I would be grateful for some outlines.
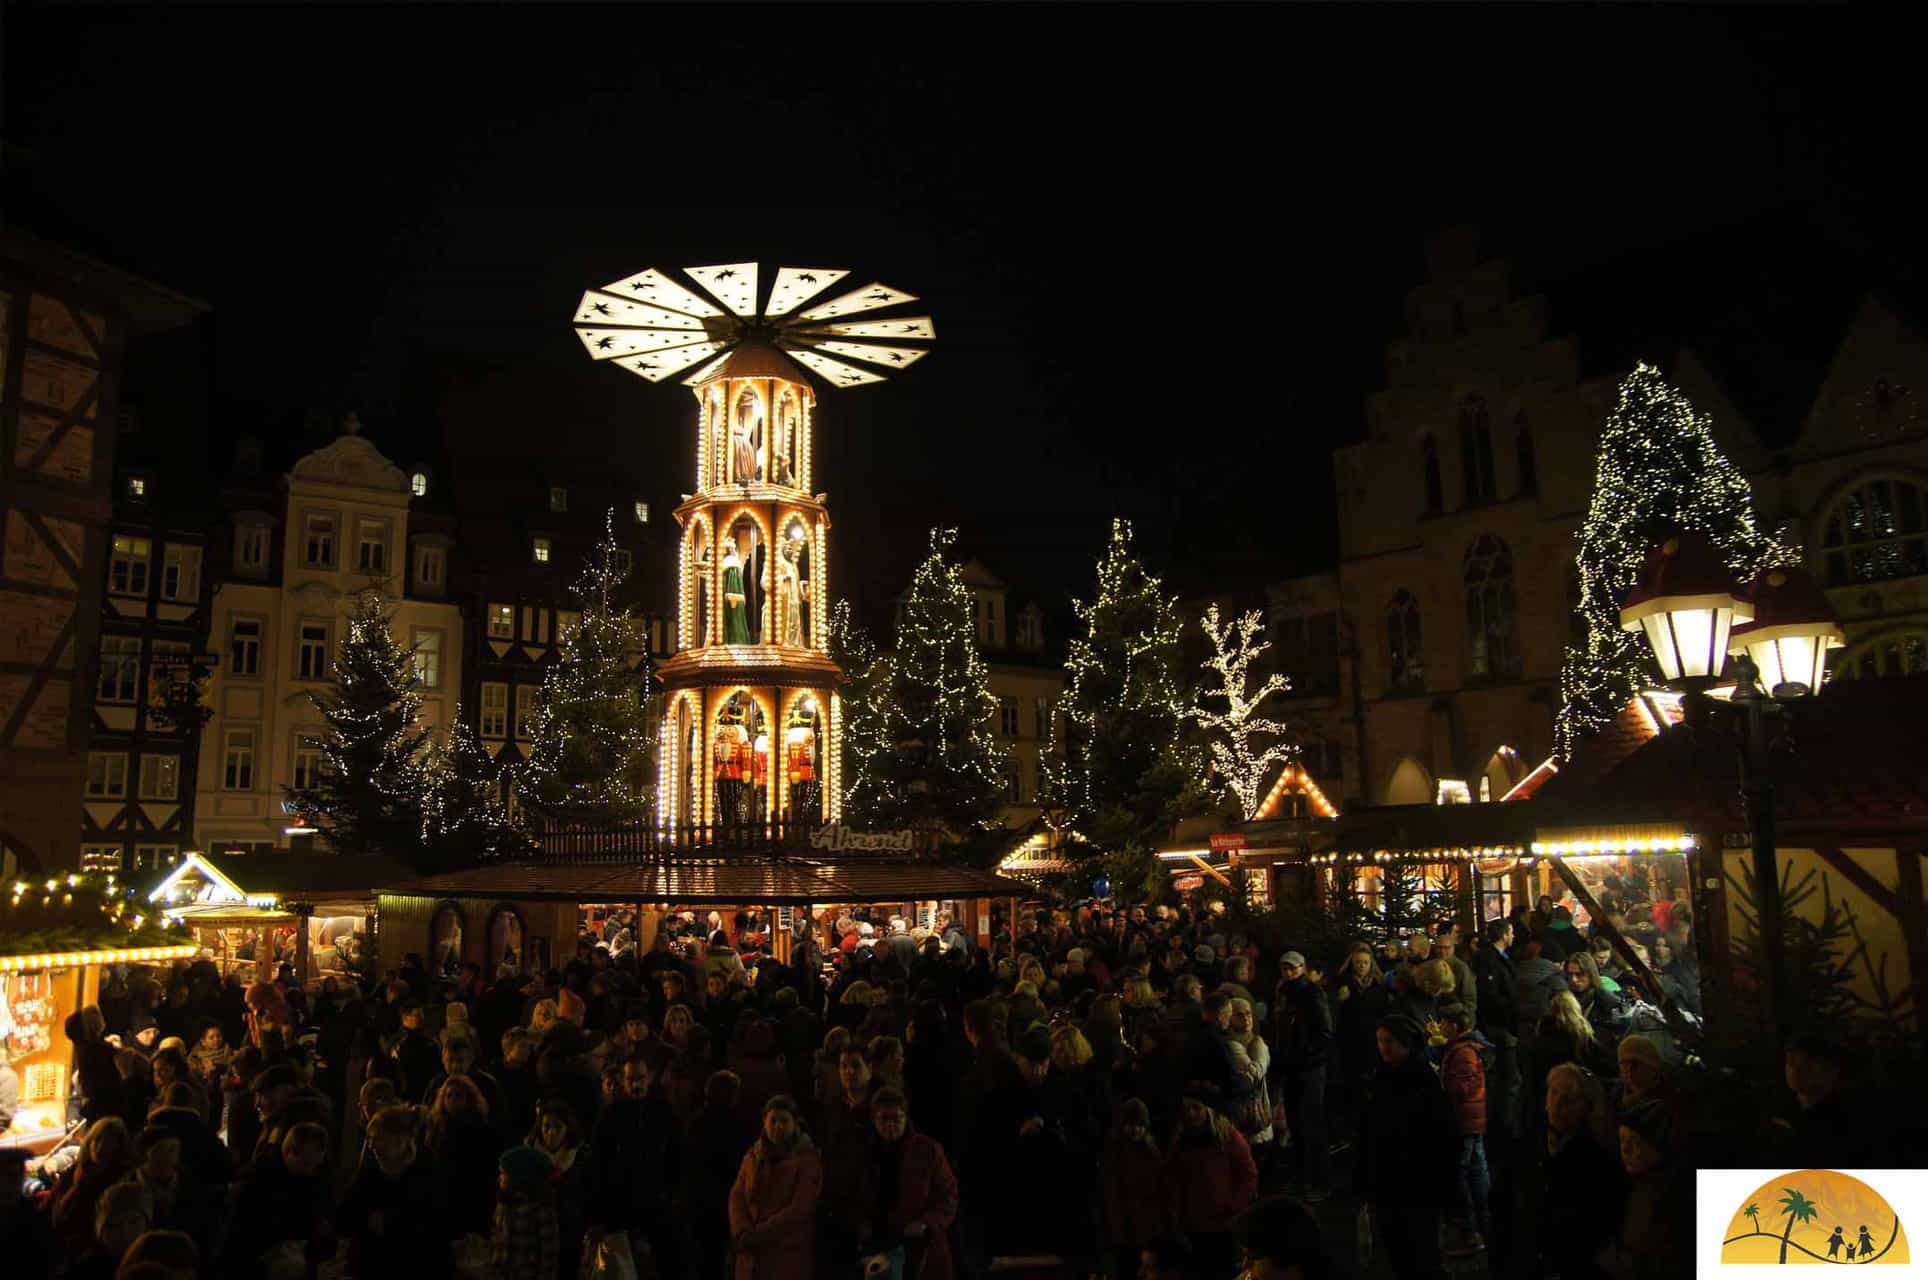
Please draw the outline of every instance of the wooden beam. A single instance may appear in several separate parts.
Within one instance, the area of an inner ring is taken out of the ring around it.
[[[1868,870],[1857,863],[1839,848],[1817,844],[1812,847],[1817,856],[1829,867],[1870,898],[1880,907],[1898,920],[1905,918],[1903,901],[1894,890],[1882,884]],[[1902,851],[1896,850],[1897,863],[1903,859]],[[1919,904],[1920,896],[1918,892],[1914,900]]]
[[[1605,911],[1561,856],[1553,855],[1548,858],[1556,872],[1586,909],[1594,926],[1610,943],[1615,953],[1634,975],[1645,992],[1659,1009],[1673,1034],[1685,1044],[1697,1047],[1701,1041],[1701,1033],[1687,1023],[1646,964],[1633,953],[1624,936],[1609,922]]]
[[[1214,868],[1204,859],[1194,854],[1189,856],[1199,869],[1216,880],[1222,885],[1228,888],[1232,887],[1230,880],[1223,874]]]

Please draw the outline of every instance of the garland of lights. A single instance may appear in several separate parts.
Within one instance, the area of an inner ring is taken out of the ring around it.
[[[437,865],[460,868],[493,857],[502,857],[520,847],[521,842],[502,804],[499,783],[502,771],[481,742],[474,725],[464,720],[460,703],[456,705],[446,746],[432,747],[426,764],[423,815],[423,841]]]
[[[1097,565],[1097,591],[1090,603],[1074,600],[1074,611],[1086,630],[1068,645],[1063,738],[1054,724],[1045,764],[1047,820],[1056,831],[1073,834],[1092,850],[1119,858],[1118,871],[1149,886],[1156,881],[1152,848],[1177,820],[1205,807],[1203,754],[1183,741],[1182,732],[1190,711],[1179,677],[1178,649],[1182,625],[1176,601],[1131,553],[1132,530],[1128,521],[1114,518],[1109,546]]]
[[[592,812],[600,817],[637,818],[648,812],[648,797],[638,793],[655,740],[654,722],[646,712],[651,677],[641,624],[615,597],[623,579],[612,511],[606,517],[605,533],[572,590],[582,606],[580,623],[559,639],[557,658],[545,671],[529,758],[516,779],[523,796],[546,808]]]
[[[421,685],[413,651],[396,644],[381,595],[369,590],[356,598],[347,633],[334,662],[332,687],[308,695],[328,728],[322,739],[323,765],[311,787],[288,790],[289,807],[318,828],[329,845],[338,852],[408,854],[416,848],[421,831],[424,785],[423,754],[430,735],[420,724]]]
[[[1254,819],[1264,799],[1266,784],[1275,767],[1292,764],[1299,755],[1299,745],[1291,739],[1287,723],[1258,715],[1259,708],[1269,697],[1289,691],[1290,682],[1283,674],[1272,673],[1254,690],[1249,670],[1254,660],[1271,647],[1269,641],[1257,640],[1263,631],[1262,611],[1252,610],[1235,621],[1222,621],[1218,604],[1210,605],[1200,626],[1212,643],[1213,653],[1201,666],[1216,678],[1216,687],[1201,686],[1188,716],[1206,731],[1216,772],[1238,801],[1242,818]],[[1226,704],[1223,710],[1205,707],[1206,699]]]
[[[857,622],[847,599],[835,604],[829,623],[828,652],[844,675],[839,701],[842,718],[843,804],[846,815],[859,824],[875,823],[884,807],[882,764],[892,744],[888,710],[891,661],[888,655],[880,655],[864,628]]]
[[[1621,605],[1654,543],[1677,528],[1704,531],[1738,582],[1750,583],[1761,569],[1794,561],[1799,554],[1756,526],[1747,477],[1717,448],[1707,415],[1699,412],[1651,366],[1641,363],[1622,382],[1601,436],[1592,500],[1578,539],[1579,609],[1588,629],[1584,642],[1567,648],[1560,676],[1560,707],[1555,726],[1555,758],[1568,761],[1580,743],[1612,720],[1649,677],[1650,652],[1639,633],[1624,630],[1620,620]]]

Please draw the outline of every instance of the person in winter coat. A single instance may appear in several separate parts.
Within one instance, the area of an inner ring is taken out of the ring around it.
[[[1441,1020],[1450,1037],[1440,1062],[1440,1081],[1453,1111],[1458,1146],[1456,1223],[1461,1241],[1448,1251],[1462,1257],[1484,1250],[1484,1235],[1490,1230],[1489,1195],[1491,1185],[1484,1140],[1488,1125],[1486,1071],[1493,1048],[1473,1025],[1475,1014],[1456,1002],[1441,1009]]]
[[[947,1234],[959,1208],[956,1179],[941,1144],[911,1127],[907,1100],[901,1091],[887,1087],[879,1090],[872,1103],[873,1134],[868,1149],[859,1196],[861,1217],[857,1234],[865,1255],[903,1249],[906,1280],[952,1280],[953,1270]]]
[[[71,1178],[55,1197],[51,1218],[56,1246],[70,1255],[87,1244],[95,1227],[95,1209],[108,1188],[133,1174],[138,1163],[135,1139],[119,1116],[107,1116],[93,1122],[81,1144],[79,1160]],[[152,1220],[151,1203],[147,1215]]]
[[[634,1233],[647,1239],[657,1254],[660,1267],[670,1269],[676,1242],[669,1228],[670,1180],[680,1163],[678,1130],[673,1112],[658,1091],[651,1059],[638,1057],[623,1064],[623,1096],[603,1109],[595,1124],[592,1141],[594,1184],[587,1213],[592,1235],[604,1230]]]
[[[1368,1080],[1355,1166],[1356,1191],[1369,1207],[1375,1236],[1385,1244],[1395,1276],[1429,1279],[1442,1275],[1437,1237],[1442,1203],[1456,1179],[1455,1124],[1446,1096],[1428,1060],[1425,1028],[1407,1016],[1394,1014],[1382,1019],[1375,1031],[1380,1064]]]
[[[733,1280],[810,1280],[813,1271],[817,1206],[823,1177],[820,1155],[800,1125],[795,1105],[787,1095],[778,1095],[764,1106],[761,1136],[745,1156],[729,1197],[729,1219],[735,1260]]]
[[[730,1243],[729,1194],[744,1157],[757,1138],[756,1112],[747,1110],[742,1105],[740,1080],[732,1071],[713,1072],[706,1083],[704,1104],[685,1132],[680,1176],[678,1216],[687,1224],[699,1277],[722,1277]]]
[[[1602,1280],[1608,1274],[1600,1261],[1621,1222],[1625,1195],[1625,1176],[1611,1149],[1613,1129],[1604,1092],[1591,1074],[1571,1062],[1555,1066],[1548,1076],[1544,1096],[1544,1141],[1537,1175],[1528,1181],[1528,1203],[1522,1217],[1537,1232],[1538,1273],[1552,1280]]]
[[[1523,1039],[1529,1038],[1546,1012],[1553,997],[1568,990],[1560,961],[1547,956],[1538,941],[1526,941],[1516,946],[1514,966],[1517,1019]]]
[[[297,1246],[302,1256],[314,1264],[333,1259],[336,1253],[335,1206],[327,1163],[331,1139],[325,1127],[305,1121],[292,1127],[283,1139],[281,1160],[257,1163],[241,1182],[235,1201],[221,1272],[223,1276],[245,1277],[265,1275],[264,1255],[278,1248]]]
[[[426,1147],[447,1181],[452,1231],[457,1235],[490,1236],[493,1217],[495,1175],[498,1157],[506,1144],[489,1121],[487,1105],[479,1088],[467,1076],[450,1076],[443,1084],[428,1117]]]
[[[1268,1081],[1272,1065],[1272,1056],[1265,1038],[1258,1034],[1255,1009],[1250,998],[1233,997],[1229,1031],[1236,1068],[1248,1083],[1249,1092],[1231,1117],[1254,1150],[1268,1149],[1274,1140],[1273,1107]]]
[[[1617,1280],[1641,1280],[1680,1269],[1693,1254],[1694,1181],[1692,1170],[1679,1160],[1672,1143],[1673,1114],[1663,1101],[1647,1101],[1621,1114],[1618,1124],[1619,1149],[1623,1170],[1631,1179],[1610,1268]]]
[[[586,1207],[594,1185],[592,1157],[571,1107],[560,1099],[550,1098],[539,1105],[534,1126],[524,1145],[539,1149],[551,1161],[558,1217],[558,1274],[568,1280],[579,1273],[586,1220]]]
[[[1375,1044],[1375,1029],[1378,1021],[1390,1012],[1391,993],[1370,944],[1359,942],[1352,945],[1334,982],[1335,1028],[1332,1059],[1337,1075],[1333,1082],[1334,1107],[1348,1137],[1356,1128],[1356,1114],[1365,1079],[1378,1060]]]
[[[491,1239],[492,1280],[554,1280],[558,1276],[560,1246],[558,1211],[553,1183],[554,1165],[543,1151],[531,1146],[515,1146],[503,1152],[497,1160],[498,1197],[494,1209]]]
[[[364,1280],[444,1280],[452,1274],[451,1229],[441,1172],[420,1148],[421,1118],[417,1108],[397,1105],[375,1113],[368,1126],[369,1159],[362,1166],[343,1199],[339,1220],[340,1233],[352,1243],[350,1273]]]
[[[1191,1249],[1191,1274],[1201,1280],[1232,1275],[1236,1268],[1237,1250],[1234,1229],[1236,1218],[1250,1203],[1257,1189],[1258,1174],[1248,1145],[1231,1122],[1213,1110],[1204,1097],[1190,1093],[1182,1103],[1180,1126],[1166,1153],[1165,1174],[1168,1225],[1185,1237]]]
[[[1167,1209],[1163,1181],[1164,1155],[1152,1133],[1150,1113],[1144,1102],[1134,1098],[1123,1102],[1100,1163],[1103,1214],[1102,1228],[1109,1280],[1134,1280],[1142,1251],[1167,1235]]]
[[[1309,976],[1306,957],[1298,951],[1287,951],[1281,958],[1281,979],[1273,1003],[1275,1021],[1274,1056],[1278,1068],[1279,1094],[1286,1115],[1289,1184],[1313,1202],[1325,1198],[1329,1180],[1326,1114],[1327,1068],[1335,1027],[1333,1015],[1324,991]]]

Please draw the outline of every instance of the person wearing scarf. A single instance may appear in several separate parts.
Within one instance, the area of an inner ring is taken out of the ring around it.
[[[795,1103],[785,1094],[770,1099],[763,1108],[762,1135],[745,1156],[730,1195],[729,1208],[735,1280],[811,1280],[814,1267],[817,1205],[824,1175],[820,1156],[800,1123]]]
[[[872,1131],[859,1199],[863,1216],[857,1233],[866,1255],[904,1250],[904,1275],[915,1280],[952,1280],[953,1270],[947,1235],[959,1205],[956,1180],[944,1151],[935,1140],[916,1131],[909,1121],[908,1101],[901,1090],[886,1086],[877,1091],[871,1109]]]

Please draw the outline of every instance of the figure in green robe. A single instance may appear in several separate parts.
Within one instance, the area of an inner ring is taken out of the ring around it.
[[[722,584],[724,599],[724,644],[752,644],[749,625],[743,569],[735,546],[732,542],[726,544],[722,566]]]

